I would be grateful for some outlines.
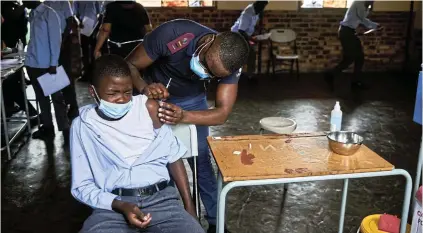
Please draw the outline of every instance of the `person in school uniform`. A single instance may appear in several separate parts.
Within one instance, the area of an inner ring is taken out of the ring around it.
[[[240,16],[232,27],[231,31],[240,33],[244,36],[247,41],[251,41],[250,46],[250,52],[248,57],[247,70],[246,74],[248,79],[252,79],[256,68],[256,52],[253,44],[255,40],[252,36],[255,31],[256,25],[260,17],[268,3],[268,1],[256,1],[253,3],[248,5],[242,12]]]
[[[342,60],[332,69],[325,74],[325,78],[331,89],[334,89],[333,84],[333,80],[335,76],[340,74],[344,70],[348,68],[354,62],[354,80],[352,83],[352,89],[363,89],[365,86],[361,79],[362,68],[364,64],[364,54],[363,47],[356,31],[357,28],[361,25],[369,29],[379,29],[383,28],[379,24],[372,21],[367,18],[373,4],[373,1],[354,1],[346,12],[344,19],[340,22],[340,26],[338,32],[338,37],[341,43],[342,49]]]

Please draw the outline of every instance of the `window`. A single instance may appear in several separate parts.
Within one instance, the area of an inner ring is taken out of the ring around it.
[[[301,8],[347,8],[351,5],[354,0],[302,0],[302,3]]]
[[[213,5],[213,0],[138,0],[136,1],[140,3],[145,7],[212,7]]]

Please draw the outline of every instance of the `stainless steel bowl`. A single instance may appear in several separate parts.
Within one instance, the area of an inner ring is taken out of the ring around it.
[[[341,131],[337,131],[339,132],[332,132],[327,135],[327,137],[329,141],[329,146],[332,150],[334,152],[341,155],[351,155],[355,153],[361,146],[363,142],[364,138],[359,135],[353,132]]]

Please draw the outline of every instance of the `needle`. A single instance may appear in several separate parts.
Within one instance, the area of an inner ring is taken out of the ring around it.
[[[170,78],[166,86],[166,88],[167,90],[170,85],[172,78]]]
[[[166,86],[166,89],[168,89],[168,87],[169,87],[172,80],[172,78],[170,78]],[[165,100],[166,99],[162,99],[161,102],[164,102]]]

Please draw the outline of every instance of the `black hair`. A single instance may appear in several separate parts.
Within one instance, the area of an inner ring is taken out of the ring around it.
[[[36,1],[32,0],[34,1],[22,1],[23,6],[26,8],[30,9],[34,9],[38,7],[41,3],[40,1]]]
[[[232,73],[240,69],[244,65],[246,64],[249,52],[249,46],[247,42],[241,34],[237,32],[233,32],[227,31],[229,32],[218,33],[217,37],[219,44],[219,57],[222,62],[225,69]]]
[[[255,1],[253,4],[254,9],[256,14],[259,14],[263,12],[265,7],[267,6],[268,2],[269,1]]]
[[[93,66],[91,81],[91,84],[95,86],[95,87],[99,87],[100,82],[104,80],[104,78],[108,77],[131,78],[131,72],[128,63],[121,57],[117,55],[105,55],[101,57],[94,61]]]

